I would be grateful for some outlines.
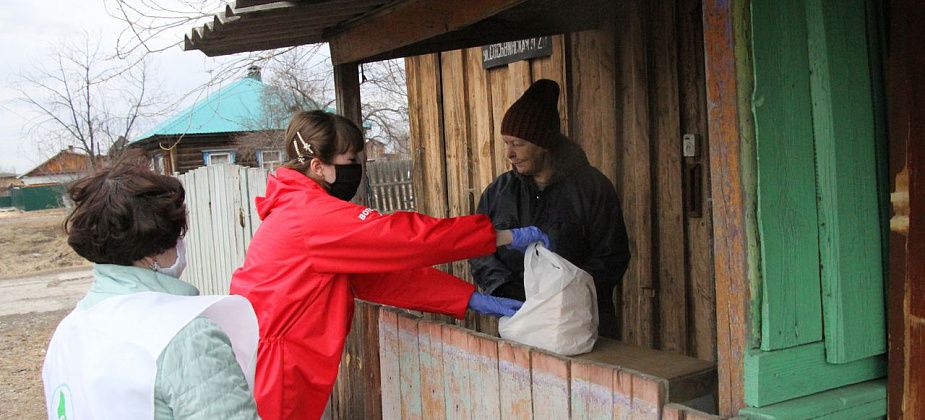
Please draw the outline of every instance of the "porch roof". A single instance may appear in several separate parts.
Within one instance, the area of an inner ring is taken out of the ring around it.
[[[602,0],[471,0],[464,2],[440,0],[304,0],[300,1],[238,0],[232,5],[226,5],[225,10],[213,16],[212,21],[192,30],[184,39],[184,50],[199,50],[209,56],[215,56],[325,42],[330,43],[333,64],[367,62],[484,45],[493,43],[594,28],[612,3]]]

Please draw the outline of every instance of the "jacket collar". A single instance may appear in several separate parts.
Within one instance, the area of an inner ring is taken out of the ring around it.
[[[295,191],[309,191],[313,190],[322,191],[326,191],[318,183],[304,174],[292,169],[284,167],[279,167],[275,172],[270,174],[268,178],[266,191],[264,197],[257,197],[255,201],[259,217],[263,220],[271,213],[273,209],[287,201],[288,193]]]
[[[94,281],[90,289],[90,295],[97,294],[107,297],[149,291],[165,293],[176,295],[191,296],[199,295],[199,291],[193,286],[176,278],[141,267],[106,264],[93,264]]]

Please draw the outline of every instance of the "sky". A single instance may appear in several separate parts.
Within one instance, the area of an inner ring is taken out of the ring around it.
[[[4,1],[4,7],[0,8],[0,45],[4,46],[0,62],[0,172],[24,173],[47,159],[55,151],[43,150],[34,140],[37,130],[30,136],[29,128],[34,127],[37,116],[29,106],[18,100],[22,74],[49,61],[62,41],[87,33],[92,37],[99,37],[103,46],[114,45],[123,23],[109,16],[102,0],[46,0],[40,1],[20,0]],[[219,64],[198,51],[185,52],[179,45],[164,52],[152,54],[150,58],[155,70],[155,77],[161,93],[171,100],[177,100],[211,80],[210,70],[217,68]],[[183,28],[165,36],[182,40],[183,34],[192,28]],[[196,98],[192,95],[186,102],[191,102]],[[147,126],[152,126],[155,122],[146,122]]]

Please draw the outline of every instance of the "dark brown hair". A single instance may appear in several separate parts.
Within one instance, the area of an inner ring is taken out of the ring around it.
[[[312,158],[319,158],[322,162],[330,164],[336,155],[353,151],[360,154],[364,147],[364,140],[361,130],[350,120],[342,116],[318,110],[299,112],[293,115],[284,137],[285,147],[289,160],[284,166],[304,173],[308,168]]]
[[[77,254],[95,263],[130,265],[145,257],[159,254],[175,246],[179,237],[186,232],[187,226],[184,188],[176,178],[156,174],[150,170],[143,155],[133,154],[122,159],[110,168],[105,168],[74,182],[68,189],[68,194],[76,206],[65,221],[65,230],[68,235],[68,243]]]

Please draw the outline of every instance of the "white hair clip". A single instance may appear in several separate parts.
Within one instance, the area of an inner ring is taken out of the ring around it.
[[[301,141],[302,149],[307,151],[310,156],[314,156],[315,153],[313,149],[311,144],[305,141],[301,135],[300,132],[296,131],[297,138],[300,143]],[[299,147],[295,140],[293,142],[295,147],[294,148],[297,155],[297,161],[300,163],[304,163],[305,159]]]
[[[314,155],[315,153],[310,143],[304,141],[304,140],[300,133],[297,131],[296,133],[299,141],[301,142],[303,147],[310,155]]]

